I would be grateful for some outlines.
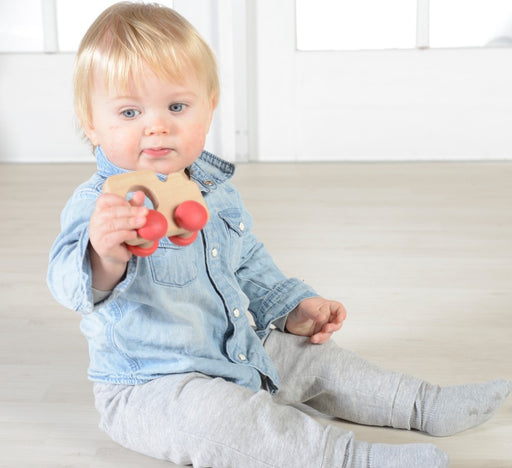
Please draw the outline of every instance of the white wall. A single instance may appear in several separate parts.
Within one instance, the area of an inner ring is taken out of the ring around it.
[[[509,123],[512,118],[512,48],[446,49],[333,52],[298,52],[295,47],[294,0],[284,0],[274,3],[254,1],[250,3],[250,16],[256,20],[253,61],[256,76],[252,90],[256,95],[250,113],[258,134],[251,141],[252,154],[263,161],[353,160],[492,160],[512,159],[512,134]]]
[[[72,103],[72,85],[71,80],[74,54],[0,54],[0,99],[2,110],[0,114],[0,162],[37,162],[92,161],[90,149],[82,140],[76,128]]]
[[[218,53],[223,88],[220,104],[207,147],[229,159],[243,159],[248,152],[252,159],[266,161],[345,160],[512,159],[512,135],[508,123],[512,116],[512,49],[470,49],[363,52],[296,52],[292,0],[273,2],[248,1],[249,52],[244,57],[245,43],[245,11],[236,0],[196,0],[193,5],[186,0],[176,0],[176,5],[200,30]],[[0,54],[0,162],[44,162],[91,161],[90,149],[76,130],[72,105],[71,78],[74,54]],[[245,86],[245,65],[249,71],[249,86]],[[246,148],[247,130],[250,138],[250,148]],[[250,111],[246,114],[248,100]]]
[[[295,154],[297,160],[308,160],[313,154],[319,160],[465,160],[512,159],[512,133],[509,128],[512,117],[512,49],[453,49],[449,50],[421,50],[356,53],[306,54],[297,54],[295,88],[297,97]]]

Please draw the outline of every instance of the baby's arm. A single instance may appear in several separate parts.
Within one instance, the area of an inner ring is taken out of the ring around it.
[[[333,333],[340,329],[346,317],[346,311],[343,305],[336,301],[327,300],[320,297],[311,297],[300,302],[298,306],[289,313],[285,326],[287,331],[293,334],[304,336],[309,336],[312,343],[320,344],[328,341]]]
[[[92,287],[99,290],[106,291],[113,289],[119,282],[125,274],[126,268],[131,255],[124,243],[129,240],[135,239],[137,235],[136,230],[145,224],[148,209],[143,206],[144,198],[143,192],[136,192],[130,202],[117,195],[111,194],[103,194],[97,199],[96,206],[89,223],[89,247],[92,275]]]

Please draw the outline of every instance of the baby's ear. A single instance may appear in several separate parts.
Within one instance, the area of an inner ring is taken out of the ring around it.
[[[92,125],[88,124],[84,125],[82,125],[83,131],[86,136],[94,146],[98,146],[99,144],[97,137],[97,135],[95,129]]]
[[[218,104],[219,97],[217,95],[213,95],[212,97],[211,95],[210,101],[211,109],[214,111],[216,108]]]
[[[207,123],[206,133],[208,133],[210,128],[213,117],[214,112],[216,108],[218,102],[218,98],[216,96],[212,96],[210,99],[209,104],[209,114],[208,118]]]

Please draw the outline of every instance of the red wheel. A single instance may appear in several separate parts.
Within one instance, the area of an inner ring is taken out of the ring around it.
[[[189,237],[175,236],[171,236],[170,235],[169,240],[176,245],[181,246],[187,246],[193,243],[196,239],[198,235],[198,231],[194,231]]]
[[[174,212],[174,220],[178,226],[188,231],[199,231],[205,226],[208,220],[208,213],[204,206],[197,202],[192,200],[188,200],[178,205]]]
[[[149,247],[145,248],[138,245],[126,245],[129,251],[134,255],[140,257],[146,257],[151,255],[157,250],[159,243],[158,241],[154,241],[152,245]]]
[[[165,236],[168,229],[168,223],[164,215],[159,212],[155,210],[150,209],[148,212],[145,225],[137,230],[138,236],[144,239],[156,241]]]

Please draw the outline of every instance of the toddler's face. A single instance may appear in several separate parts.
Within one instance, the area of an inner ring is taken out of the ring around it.
[[[191,74],[186,75],[192,77],[185,83],[177,83],[164,80],[158,77],[148,68],[140,81],[140,86],[132,81],[126,90],[110,90],[101,75],[96,74],[91,94],[92,124],[84,131],[94,145],[100,145],[111,162],[124,169],[131,170],[150,169],[158,173],[167,174],[181,170],[192,164],[200,155],[203,149],[213,114],[214,104],[206,94],[205,86]]]

